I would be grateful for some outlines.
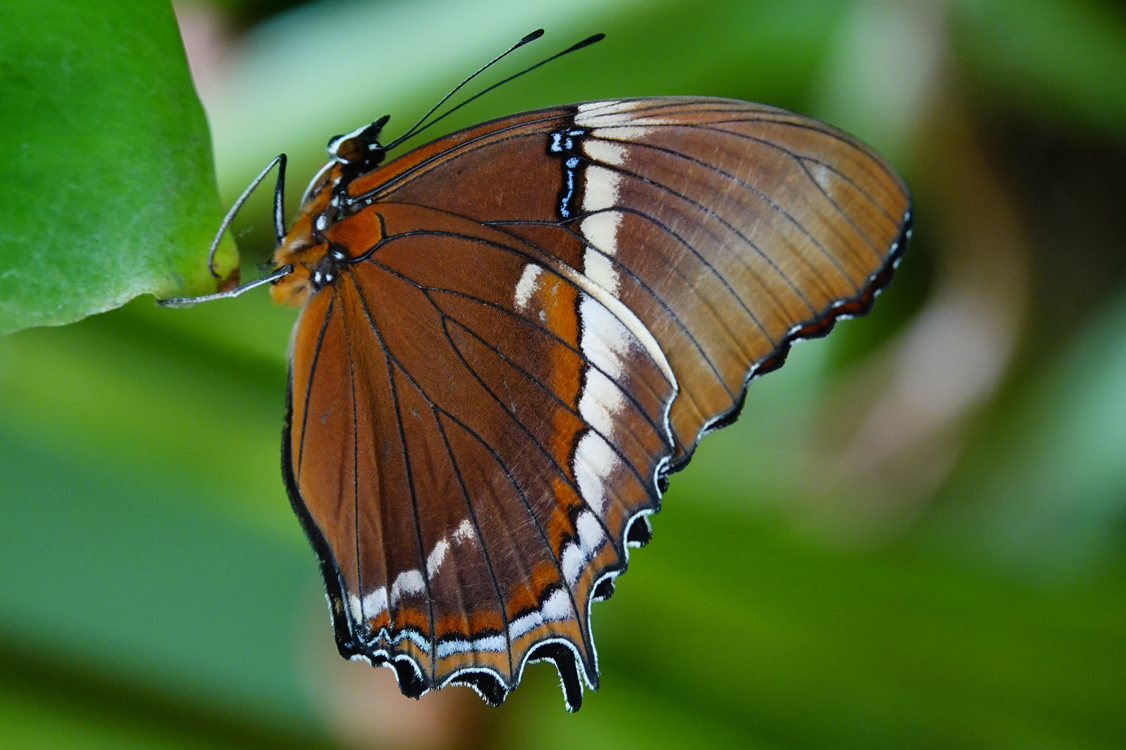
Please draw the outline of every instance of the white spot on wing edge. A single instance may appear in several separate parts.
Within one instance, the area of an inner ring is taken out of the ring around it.
[[[584,296],[580,304],[580,317],[581,325],[580,346],[584,356],[593,364],[613,378],[619,378],[625,370],[624,359],[630,356],[633,341],[628,330],[618,318],[591,296]]]
[[[515,640],[533,630],[546,622],[564,620],[576,615],[568,591],[558,587],[543,603],[539,609],[528,613],[510,622],[508,630],[510,640]],[[570,545],[580,557],[579,564],[581,570],[581,553],[575,545]]]
[[[504,637],[500,635],[494,635],[468,641],[461,639],[439,642],[436,651],[436,657],[443,658],[458,653],[477,651],[501,652],[507,648],[507,643]]]
[[[605,255],[612,256],[617,254],[617,235],[624,215],[619,211],[602,211],[585,217],[580,224],[580,231],[588,241]]]
[[[635,100],[595,102],[580,106],[575,117],[575,125],[590,129],[590,135],[596,138],[607,138],[617,140],[641,139],[654,127],[675,124],[675,121],[653,112],[638,111],[647,109],[653,100]]]
[[[584,123],[579,121],[606,112],[615,112],[623,103],[619,100],[604,100],[600,101],[588,102],[578,105],[575,121],[575,125],[584,126]]]
[[[586,559],[582,551],[579,546],[573,543],[568,543],[564,548],[561,557],[560,566],[567,582],[573,588],[580,576]]]
[[[566,619],[571,616],[572,612],[571,602],[567,593],[562,589],[556,589],[544,603],[541,608],[543,619],[548,621]]]
[[[597,250],[588,247],[584,253],[584,274],[612,295],[617,296],[620,284],[618,275],[610,258]]]
[[[582,511],[576,519],[576,529],[581,547],[589,560],[593,552],[605,541],[606,535],[601,524],[592,512]]]
[[[585,217],[580,223],[579,231],[592,246],[584,250],[584,272],[586,276],[617,298],[621,280],[610,256],[617,255],[617,233],[622,220],[622,213],[615,211],[601,211]]]
[[[583,510],[576,520],[576,531],[579,543],[570,542],[564,547],[561,557],[561,567],[568,584],[573,588],[582,574],[585,564],[593,558],[596,551],[607,538],[597,517],[590,510]]]
[[[425,590],[425,582],[420,572],[416,568],[402,572],[395,580],[391,588],[390,595],[390,605],[394,606],[398,600],[403,595],[411,595],[420,593]]]
[[[602,143],[609,147],[616,145],[620,153],[624,153],[625,149],[619,144],[611,144],[606,141],[641,141],[653,131],[653,127],[629,126],[614,125],[613,127],[603,127],[592,130],[591,135],[594,139],[604,139],[602,140],[591,140],[587,143]],[[621,162],[611,162],[607,159],[603,162],[619,164]]]
[[[386,587],[382,587],[365,596],[363,600],[363,611],[367,618],[373,618],[387,609],[388,601],[388,593]]]
[[[424,635],[411,628],[407,627],[397,636],[389,642],[393,645],[397,645],[404,640],[408,640],[415,644],[418,648],[424,652],[429,651],[430,645],[429,639]],[[413,659],[407,658],[407,660],[414,664]]]
[[[509,635],[510,639],[515,640],[543,623],[543,619],[539,611],[537,610],[520,617],[510,623],[509,628]]]
[[[580,127],[595,127],[605,120],[614,120],[623,119],[622,115],[647,105],[646,100],[607,100],[586,103],[579,105],[575,117],[575,124]]]
[[[528,263],[525,267],[515,289],[514,303],[517,310],[524,311],[528,304],[538,285],[538,280],[541,273],[544,270],[542,266],[532,263]]]

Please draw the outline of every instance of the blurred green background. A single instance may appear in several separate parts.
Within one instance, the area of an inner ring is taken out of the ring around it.
[[[291,201],[321,161],[326,139],[388,112],[396,134],[475,66],[531,29],[545,26],[548,36],[494,73],[498,77],[595,31],[608,39],[499,90],[450,119],[449,128],[537,106],[596,98],[667,94],[721,95],[780,105],[832,122],[870,142],[903,172],[917,199],[915,237],[896,279],[868,318],[843,324],[827,339],[798,346],[785,369],[753,385],[741,421],[706,440],[689,469],[673,477],[650,547],[635,553],[612,601],[594,608],[603,686],[574,717],[565,713],[552,667],[536,664],[503,708],[492,711],[462,687],[413,701],[399,697],[391,673],[336,657],[314,558],[289,510],[278,468],[288,335],[295,313],[272,306],[265,291],[188,310],[157,309],[149,297],[69,327],[30,329],[0,339],[0,742],[2,748],[403,747],[1121,748],[1126,745],[1126,254],[1126,8],[1107,0],[796,0],[574,0],[564,3],[505,0],[324,0],[311,4],[196,0],[176,5],[193,75],[210,122],[220,189],[227,204],[277,152],[290,153]],[[271,250],[268,200],[251,202],[235,226],[247,278]]]

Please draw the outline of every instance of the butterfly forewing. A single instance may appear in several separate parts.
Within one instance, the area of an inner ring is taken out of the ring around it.
[[[735,417],[749,379],[780,364],[792,339],[824,334],[838,317],[865,312],[899,255],[910,220],[908,193],[897,175],[866,147],[832,128],[774,108],[714,99],[650,99],[592,103],[518,115],[445,137],[369,174],[323,189],[340,191],[325,247],[341,255],[340,272],[307,303],[294,336],[286,467],[291,495],[322,560],[341,652],[395,665],[404,692],[414,695],[452,681],[470,684],[495,703],[514,687],[528,658],[550,658],[559,665],[569,706],[577,707],[581,688],[573,659],[591,686],[597,683],[589,605],[625,567],[627,541],[647,538],[643,517],[657,509],[664,476],[684,463],[705,431]]]

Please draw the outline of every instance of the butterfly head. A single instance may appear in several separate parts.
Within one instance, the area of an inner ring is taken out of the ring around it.
[[[377,138],[390,116],[385,115],[370,124],[346,134],[334,136],[327,144],[327,151],[332,160],[342,165],[348,170],[358,174],[371,170],[383,161],[386,151]]]

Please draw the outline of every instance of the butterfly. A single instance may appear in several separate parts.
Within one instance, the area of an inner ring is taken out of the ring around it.
[[[275,302],[301,307],[291,342],[282,464],[288,496],[319,560],[341,655],[394,668],[402,693],[413,697],[450,684],[468,685],[494,706],[517,686],[527,662],[553,661],[570,711],[581,704],[583,685],[597,688],[598,672],[590,619],[592,603],[609,597],[632,548],[645,545],[669,475],[685,466],[704,435],[737,419],[750,380],[781,365],[793,341],[825,335],[840,318],[864,314],[893,273],[912,225],[911,197],[901,177],[868,147],[840,130],[778,108],[719,98],[681,97],[598,101],[520,113],[449,134],[386,163],[379,137],[385,118],[329,142],[329,160],[308,186],[292,228],[282,226],[283,156],[274,206],[279,242],[272,274],[245,287],[269,282]]]

